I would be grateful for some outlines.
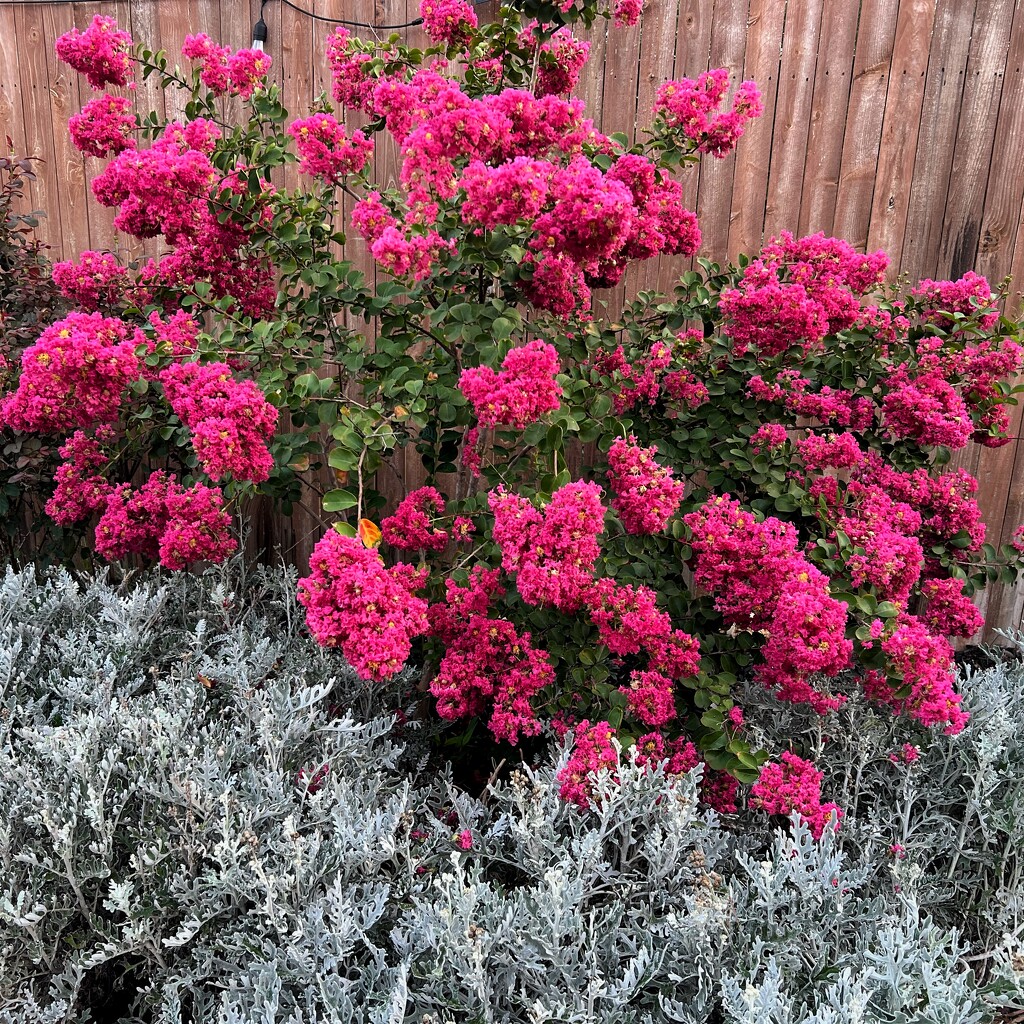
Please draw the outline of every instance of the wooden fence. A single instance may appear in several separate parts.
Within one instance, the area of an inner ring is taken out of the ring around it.
[[[646,128],[658,84],[720,65],[760,84],[767,110],[726,160],[706,159],[685,178],[688,200],[700,217],[706,254],[721,260],[758,248],[763,238],[786,229],[798,234],[824,230],[868,249],[885,248],[892,257],[892,276],[954,278],[972,267],[997,282],[1008,274],[1024,284],[1024,0],[650,0],[639,26],[606,30],[602,20],[589,35],[592,53],[578,91],[602,130],[635,133]],[[66,121],[87,99],[88,89],[54,57],[54,39],[73,25],[84,27],[95,13],[114,15],[136,40],[176,55],[185,35],[202,31],[233,48],[248,45],[260,0],[110,0],[94,3],[1,1],[0,6],[0,145],[9,135],[14,152],[43,158],[30,201],[48,214],[41,231],[62,258],[89,248],[138,253],[137,243],[114,236],[111,212],[93,201],[87,184],[103,165],[76,152],[67,136]],[[322,45],[334,26],[273,0],[265,8],[273,70],[290,112],[299,115],[326,84]],[[981,480],[980,497],[992,541],[1006,540],[1024,517],[1024,445],[1018,442],[993,451],[973,447],[958,461]],[[312,14],[382,26],[411,22],[418,14],[418,0],[295,0]],[[985,597],[989,626],[1019,626],[1024,609],[1024,586]],[[619,297],[638,288],[667,288],[685,265],[662,258],[631,272]],[[323,527],[314,517],[298,517],[288,528],[287,546],[300,564]],[[149,81],[138,88],[138,107],[171,112],[178,98]],[[375,174],[386,183],[397,175],[397,151],[385,143],[377,153]],[[420,28],[400,30],[415,45],[426,43]],[[366,267],[366,253],[350,242],[349,258]],[[362,29],[356,35],[386,37],[389,32]],[[1020,433],[1019,409],[1012,430]]]

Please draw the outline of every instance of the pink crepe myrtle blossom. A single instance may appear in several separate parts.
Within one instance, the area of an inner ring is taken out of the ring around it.
[[[425,31],[434,43],[444,43],[449,46],[463,46],[468,42],[478,25],[477,17],[470,0],[421,0],[420,13]]]
[[[102,449],[100,441],[111,433],[100,431],[92,438],[79,429],[58,450],[63,461],[55,473],[56,490],[46,504],[45,511],[58,525],[67,526],[86,519],[104,507],[113,488],[103,471],[109,459]]]
[[[744,81],[738,88],[731,107],[727,112],[719,110],[729,85],[729,71],[725,68],[718,68],[701,74],[696,80],[686,79],[665,83],[659,88],[654,109],[670,128],[678,130],[701,152],[723,157],[734,148],[750,120],[760,116],[764,112],[760,92],[753,81]]]
[[[500,372],[484,365],[463,370],[458,387],[470,402],[481,426],[505,426],[522,430],[548,413],[558,409],[562,395],[562,389],[555,379],[560,369],[556,349],[546,342],[536,340],[512,350],[505,356]]]
[[[97,313],[73,312],[44,330],[37,341],[22,352],[22,370],[16,389],[0,400],[0,422],[17,430],[41,433],[58,433],[66,430],[116,422],[119,417],[124,389],[139,377],[140,365],[128,336],[127,326],[119,319]]]
[[[626,26],[630,27],[636,25],[640,18],[644,5],[644,0],[615,0],[613,8],[613,16],[616,26]]]
[[[131,48],[133,44],[129,33],[118,28],[114,18],[95,14],[90,24],[83,32],[75,28],[57,38],[55,46],[57,57],[76,71],[84,75],[92,88],[98,90],[107,85],[127,86],[131,83],[132,67]]]
[[[567,483],[556,491],[542,513],[518,495],[499,489],[488,494],[491,511],[494,516],[493,538],[502,552],[502,567],[507,572],[515,574],[517,591],[527,604],[554,607],[567,612],[578,610],[583,606],[593,582],[593,568],[600,552],[597,539],[604,530],[605,509],[601,501],[602,490],[597,484],[578,482]]]
[[[306,118],[294,120],[288,128],[288,133],[295,139],[297,152],[300,158],[299,167],[300,172],[321,178],[332,183],[340,182],[348,176],[362,172],[375,145],[359,129],[350,134],[331,114],[317,113]]]
[[[69,131],[75,147],[85,154],[101,158],[137,147],[133,134],[137,126],[132,110],[132,101],[125,97],[118,97],[104,93],[87,102],[80,113],[72,116],[68,123]]]
[[[762,767],[758,780],[751,788],[750,804],[770,815],[788,815],[797,813],[814,838],[820,839],[831,815],[835,816],[831,827],[837,830],[843,813],[835,803],[821,803],[821,783],[824,773],[814,768],[813,764],[788,751],[782,754],[779,762],[770,762]]]
[[[607,722],[597,722],[592,725],[587,719],[576,724],[573,735],[573,746],[570,758],[557,775],[561,799],[575,804],[582,809],[589,808],[593,795],[593,776],[601,769],[615,769],[618,765],[618,753],[612,742],[615,731]]]
[[[619,515],[627,531],[632,534],[654,534],[664,530],[683,499],[686,484],[672,478],[672,470],[654,462],[658,447],[642,448],[631,434],[628,440],[617,438],[608,453],[609,467],[607,474],[614,496],[612,506]]]
[[[448,545],[449,536],[446,531],[432,524],[445,516],[445,503],[440,493],[433,487],[423,487],[409,493],[399,504],[394,514],[381,521],[381,530],[384,542],[401,550],[414,550],[441,551]]]
[[[70,260],[53,263],[52,278],[63,295],[87,311],[94,311],[102,307],[110,307],[117,304],[124,292],[129,279],[129,269],[122,266],[114,254],[86,250],[80,254],[77,262]]]
[[[360,541],[331,531],[318,542],[311,558],[309,575],[298,581],[299,601],[306,609],[307,626],[321,646],[338,647],[360,677],[369,680],[383,680],[394,676],[406,663],[415,637],[427,631],[426,602],[413,593],[423,580],[407,566],[385,567],[377,551],[365,548]]]
[[[235,380],[230,367],[223,363],[180,362],[173,364],[158,375],[168,402],[175,413],[189,429],[196,454],[205,471],[215,480],[229,474],[237,479],[260,483],[268,478],[275,464],[266,443],[273,437],[279,414],[253,380]]]

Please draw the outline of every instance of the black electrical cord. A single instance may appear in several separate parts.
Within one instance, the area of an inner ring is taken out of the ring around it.
[[[358,28],[380,31],[389,31],[415,27],[422,24],[421,18],[405,23],[389,25],[377,25],[345,19],[337,19],[318,14],[301,7],[289,0],[281,0],[281,3],[299,13],[318,21]],[[0,0],[0,6],[60,5],[88,3],[95,6],[97,0]],[[474,0],[474,7],[491,0]],[[266,7],[270,0],[262,0],[261,11]]]
[[[279,0],[283,5],[297,12],[308,16],[312,19],[332,24],[343,25],[351,27],[380,31],[398,30],[422,25],[422,17],[406,23],[389,25],[376,25],[344,19],[337,19],[324,16],[300,7],[289,0]],[[263,11],[271,0],[262,0],[261,7],[261,20]]]

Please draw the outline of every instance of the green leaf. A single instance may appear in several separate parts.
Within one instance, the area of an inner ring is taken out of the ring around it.
[[[325,511],[330,512],[343,511],[355,507],[358,503],[357,497],[347,490],[341,489],[335,489],[326,493],[323,498],[323,507]]]

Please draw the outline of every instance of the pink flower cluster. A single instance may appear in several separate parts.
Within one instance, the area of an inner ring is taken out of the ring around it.
[[[225,189],[236,194],[248,194],[250,187],[246,168],[238,168],[222,178],[215,171],[210,158],[221,131],[214,123],[200,118],[184,124],[171,122],[148,150],[121,152],[93,182],[93,191],[103,206],[119,207],[114,226],[141,239],[163,234],[173,248],[169,254],[149,260],[140,270],[133,300],[141,306],[155,301],[173,309],[197,281],[209,281],[214,298],[232,295],[244,312],[257,317],[272,309],[277,295],[274,273],[264,255],[246,248],[251,237],[245,228],[230,220],[221,222],[210,204],[211,197]]]
[[[708,400],[708,389],[688,368],[670,370],[677,352],[684,352],[693,340],[694,332],[685,332],[677,336],[677,344],[673,346],[663,341],[654,342],[649,351],[630,364],[627,360],[621,344],[615,350],[597,353],[592,359],[593,368],[602,376],[610,377],[621,386],[613,395],[613,408],[617,416],[629,411],[642,403],[653,406],[661,397],[668,404],[677,403],[685,408],[696,408]]]
[[[818,692],[808,681],[813,673],[833,677],[849,666],[853,649],[846,635],[847,607],[829,594],[829,580],[799,552],[795,528],[770,516],[760,523],[727,494],[709,499],[700,509],[683,517],[691,532],[692,564],[695,584],[713,597],[714,605],[728,624],[768,634],[756,675],[767,686],[777,689],[778,699],[809,704],[821,713],[842,704],[842,698]]]
[[[77,430],[59,450],[64,461],[55,473],[56,490],[46,505],[46,512],[59,525],[70,525],[100,513],[95,532],[96,552],[110,561],[135,554],[158,561],[168,569],[178,570],[200,561],[222,562],[238,545],[230,531],[230,519],[223,507],[223,495],[218,489],[197,483],[188,488],[178,484],[175,477],[157,470],[137,489],[126,483],[114,486],[105,479],[109,459],[100,445],[114,437],[110,428],[99,428],[93,438]]]
[[[331,114],[317,113],[306,118],[294,120],[287,130],[296,142],[296,150],[300,158],[299,172],[322,178],[330,183],[338,183],[350,175],[362,173],[375,145],[358,129],[349,138],[345,128]]]
[[[647,653],[649,670],[676,680],[697,675],[700,668],[699,643],[694,637],[680,630],[673,629],[669,613],[657,609],[655,592],[648,588],[619,584],[608,577],[594,581],[585,600],[592,621],[597,628],[600,641],[617,659]]]
[[[197,234],[206,210],[206,201],[216,177],[207,152],[191,145],[192,128],[200,122],[190,122],[189,126],[171,125],[146,151],[126,150],[117,155],[104,171],[93,180],[92,189],[101,206],[120,207],[113,223],[117,229],[140,238],[149,238],[163,233],[171,245]]]
[[[661,115],[669,128],[677,130],[695,145],[697,151],[721,158],[733,149],[744,132],[748,122],[764,113],[760,92],[754,81],[743,81],[737,90],[731,109],[723,112],[720,108],[729,86],[729,71],[725,68],[718,68],[701,74],[696,80],[686,79],[665,83],[659,88],[654,110]]]
[[[101,427],[94,439],[77,430],[58,450],[63,462],[57,469],[55,474],[56,490],[46,504],[45,511],[57,525],[66,526],[86,519],[103,507],[112,489],[104,473],[108,460],[100,444],[111,432]]]
[[[759,257],[748,265],[736,287],[722,290],[719,306],[726,320],[725,329],[733,341],[735,353],[742,354],[752,347],[765,357],[777,356],[801,341],[808,350],[818,345],[826,336],[855,325],[861,312],[860,297],[882,280],[889,259],[882,250],[867,256],[856,252],[847,242],[818,234],[795,240],[787,231],[764,246]]]
[[[878,598],[904,605],[919,581],[924,561],[924,552],[917,537],[921,524],[921,516],[908,504],[894,500],[880,487],[854,479],[847,488],[845,506],[836,520],[836,529],[842,532],[855,548],[846,557],[846,569],[854,587],[872,586]]]
[[[613,8],[613,16],[616,26],[635,26],[639,20],[644,6],[644,0],[615,0]]]
[[[520,42],[526,47],[538,46],[539,50],[536,85],[534,91],[537,96],[566,94],[572,91],[576,86],[590,53],[590,43],[575,37],[567,26],[563,26],[539,44],[535,41],[541,37],[541,27],[532,25],[520,35]]]
[[[307,625],[314,638],[323,646],[338,647],[362,679],[383,680],[395,675],[409,659],[413,638],[428,631],[427,603],[412,592],[422,584],[422,575],[403,565],[386,568],[376,551],[365,548],[360,541],[331,531],[318,542],[311,556],[310,575],[298,581],[299,601],[306,609]]]
[[[999,313],[994,307],[995,298],[986,278],[969,270],[964,276],[955,281],[936,281],[929,279],[922,280],[911,292],[922,306],[922,320],[947,329],[956,325],[952,314],[962,314],[966,316],[980,316],[979,322],[981,327],[986,330],[993,328],[999,320]]]
[[[628,440],[616,439],[608,453],[609,467],[607,474],[614,497],[611,504],[618,514],[628,533],[641,535],[658,533],[665,529],[683,499],[686,484],[673,478],[671,469],[660,466],[655,462],[658,447],[642,448],[631,434]]]
[[[237,95],[245,99],[250,98],[257,87],[263,84],[270,70],[272,62],[270,55],[259,49],[243,49],[233,53],[229,47],[218,46],[206,34],[187,36],[181,50],[182,56],[201,65],[200,80],[216,95]]]
[[[57,38],[55,46],[57,57],[76,71],[84,75],[93,89],[101,89],[106,85],[126,86],[130,83],[132,74],[131,39],[129,33],[118,29],[115,19],[96,14],[85,31],[81,32],[76,28]]]
[[[444,255],[454,255],[456,250],[455,239],[447,241],[432,228],[424,232],[420,226],[410,223],[400,227],[394,216],[381,200],[380,193],[370,192],[353,206],[352,221],[367,243],[374,260],[395,276],[410,276],[415,280],[421,280],[429,276]]]
[[[611,287],[619,282],[629,259],[649,259],[661,253],[691,255],[699,249],[701,238],[695,215],[683,207],[681,185],[673,179],[655,180],[655,168],[643,157],[626,153],[605,173],[580,155],[551,175],[548,195],[555,201],[533,222],[530,244],[533,279],[528,291],[533,303],[563,316],[589,301],[591,287]]]
[[[636,670],[631,673],[629,684],[619,689],[626,696],[629,713],[637,720],[648,726],[657,727],[665,725],[676,716],[673,680],[657,672]]]
[[[571,482],[556,490],[543,513],[519,495],[500,489],[489,493],[490,508],[494,516],[493,539],[502,552],[502,567],[507,573],[515,574],[518,593],[527,604],[552,606],[566,612],[576,611],[585,603],[588,591],[593,585],[592,574],[599,552],[597,538],[603,532],[605,509],[601,502],[602,489],[594,483]]]
[[[326,53],[332,76],[332,95],[337,102],[353,110],[363,110],[373,94],[375,80],[368,76],[366,66],[373,58],[372,54],[358,51],[347,29],[339,27],[327,38]]]
[[[487,613],[490,600],[504,592],[498,587],[498,570],[484,570],[477,567],[467,587],[459,587],[451,580],[446,581],[446,604],[432,606],[429,612],[432,634],[444,643],[444,654],[430,688],[437,701],[438,715],[448,720],[488,715],[488,728],[496,739],[516,745],[521,736],[537,736],[541,727],[531,700],[537,693],[555,680],[554,671],[545,652],[533,646],[529,632],[520,634],[506,619],[489,617]]]
[[[601,769],[613,770],[618,767],[618,754],[612,742],[615,730],[606,722],[599,722],[592,725],[587,719],[576,724],[571,755],[565,766],[558,773],[557,778],[560,783],[560,795],[563,800],[574,803],[582,809],[589,808],[593,793],[594,775]]]
[[[737,812],[736,796],[739,785],[738,780],[726,773],[713,771],[701,759],[693,743],[680,736],[666,744],[663,736],[656,731],[639,737],[634,748],[634,762],[641,766],[664,762],[666,773],[672,775],[685,774],[701,764],[704,770],[700,790],[700,801],[721,814]]]
[[[140,367],[124,323],[116,318],[105,318],[99,313],[74,312],[46,328],[37,341],[22,352],[22,369],[17,389],[0,400],[0,422],[16,430],[43,433],[53,433],[117,421],[124,388],[140,375]]]
[[[984,616],[963,592],[963,581],[952,577],[943,579],[929,579],[922,585],[921,592],[927,603],[923,618],[929,629],[940,635],[961,637],[967,639],[975,635],[985,624]]]
[[[52,278],[64,296],[88,311],[94,311],[101,307],[111,307],[117,304],[125,289],[128,279],[128,269],[120,265],[116,255],[87,250],[82,252],[77,263],[73,261],[61,261],[52,265]]]
[[[136,329],[133,340],[136,347],[146,345],[149,354],[157,354],[175,359],[191,356],[196,352],[200,328],[195,319],[183,310],[178,310],[166,318],[161,317],[160,313],[154,310],[148,317],[147,327]],[[152,372],[147,368],[146,372],[147,376]]]
[[[874,420],[874,407],[871,399],[825,385],[814,392],[807,391],[814,383],[801,375],[798,370],[784,369],[776,373],[774,381],[770,383],[759,374],[750,377],[746,391],[751,397],[767,402],[781,404],[795,416],[816,420],[822,424],[864,430],[870,427]]]
[[[857,472],[859,482],[873,485],[896,501],[906,505],[921,516],[920,541],[924,548],[951,541],[959,536],[967,539],[966,552],[978,551],[985,540],[986,530],[975,495],[978,489],[978,481],[962,468],[933,478],[924,467],[907,473],[897,470],[871,453]]]
[[[426,33],[434,43],[442,43],[451,47],[461,47],[467,44],[478,25],[477,17],[472,3],[467,0],[421,0],[420,13]]]
[[[771,423],[760,426],[750,438],[751,447],[755,454],[761,454],[765,452],[773,452],[782,448],[788,442],[788,431],[784,425],[776,423]]]
[[[830,818],[834,814],[833,828],[837,830],[843,813],[835,803],[821,803],[821,784],[823,773],[814,768],[813,764],[788,751],[783,753],[779,763],[768,763],[762,767],[758,780],[751,788],[751,805],[759,808],[769,815],[783,815],[798,814],[815,839],[820,839]]]
[[[135,148],[136,142],[132,134],[136,129],[136,120],[133,114],[131,99],[103,94],[88,101],[80,113],[71,117],[68,124],[71,137],[75,147],[85,154],[101,158]]]
[[[611,153],[614,145],[594,130],[581,101],[562,99],[552,91],[567,88],[585,56],[585,45],[561,29],[539,45],[542,95],[512,89],[473,98],[433,67],[370,77],[347,35],[340,33],[330,42],[337,97],[383,119],[402,149],[400,180],[407,193],[407,224],[403,230],[377,195],[368,209],[357,210],[353,218],[377,259],[390,271],[397,260],[392,243],[408,239],[414,225],[429,238],[440,211],[439,201],[451,201],[464,189],[463,220],[479,232],[501,224],[516,225],[527,252],[522,262],[521,285],[532,303],[564,317],[590,303],[590,288],[611,286],[621,278],[627,260],[663,254],[693,254],[701,244],[695,216],[684,208],[680,183],[659,177],[653,163],[635,154],[624,154],[605,172],[582,153],[584,145]],[[524,33],[529,44],[536,29]]]
[[[855,467],[863,461],[864,454],[854,434],[847,432],[841,433],[811,433],[796,442],[796,447],[807,470],[814,471],[823,470],[828,468],[843,469]]]
[[[466,224],[477,224],[483,229],[492,229],[501,224],[510,225],[520,221],[534,221],[546,204],[554,167],[550,162],[526,157],[518,157],[496,167],[491,167],[479,160],[472,161],[465,170],[459,184],[467,196],[460,214]]]
[[[459,388],[470,402],[481,425],[493,427],[504,426],[522,430],[546,414],[559,408],[562,392],[556,378],[560,368],[556,349],[546,342],[535,340],[513,349],[505,356],[500,372],[484,365],[465,369],[460,376]]]
[[[273,436],[279,414],[253,380],[234,380],[230,367],[223,363],[179,362],[167,367],[159,376],[167,400],[176,415],[191,430],[193,447],[205,472],[216,481],[229,473],[237,479],[260,483],[268,478],[275,464],[266,443]]]
[[[874,699],[889,704],[895,712],[906,714],[926,726],[944,725],[944,733],[952,735],[963,730],[970,716],[961,708],[962,696],[953,690],[954,671],[953,650],[947,640],[930,632],[924,621],[913,615],[900,615],[891,634],[880,643],[890,662],[889,675],[870,671],[865,678],[865,692]]]
[[[385,542],[401,550],[441,551],[448,545],[449,534],[433,524],[445,515],[445,502],[440,493],[433,487],[423,487],[409,493],[399,504],[394,514],[384,519],[381,524],[381,533]]]
[[[178,484],[174,476],[157,470],[138,489],[123,483],[110,490],[95,531],[96,552],[106,559],[120,559],[132,554],[159,560],[166,568],[179,570],[200,561],[221,562],[236,549],[237,543],[230,533],[230,519],[223,507],[223,496],[220,490],[198,483],[186,488]]]
[[[891,373],[885,383],[886,391],[882,406],[886,426],[890,434],[897,438],[911,440],[923,447],[945,446],[955,450],[966,447],[975,429],[969,408],[952,385],[937,371],[922,373],[912,377],[907,366],[901,364]]]

